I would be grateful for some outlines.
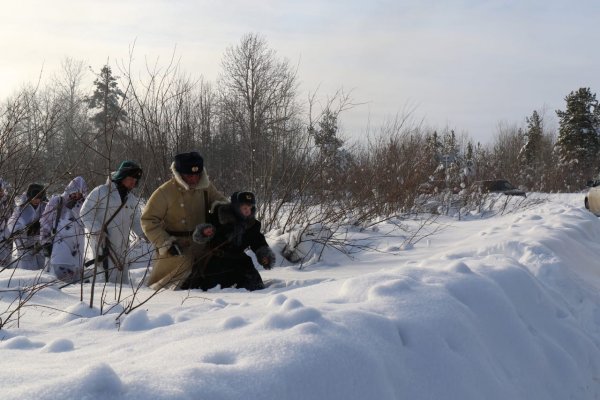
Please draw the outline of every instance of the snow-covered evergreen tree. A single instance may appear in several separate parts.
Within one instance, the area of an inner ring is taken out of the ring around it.
[[[335,180],[339,184],[344,184],[340,179],[347,175],[343,173],[352,165],[352,158],[351,154],[343,149],[344,140],[339,137],[338,129],[338,114],[326,108],[317,124],[319,127],[311,126],[308,127],[309,134],[313,137],[314,142],[318,150],[318,164],[321,169],[320,175],[321,181],[321,188],[326,187],[331,188],[331,183]]]
[[[442,161],[445,173],[445,179],[448,187],[454,191],[461,187],[462,180],[461,167],[460,150],[457,141],[455,132],[452,130],[444,135],[444,139],[442,145]]]
[[[534,110],[531,116],[526,118],[527,126],[527,130],[525,131],[526,143],[520,154],[522,162],[526,165],[534,165],[539,159],[543,135],[543,121],[538,112]]]
[[[572,92],[565,98],[566,104],[566,110],[556,110],[559,120],[559,133],[556,145],[556,150],[569,182],[573,183],[597,172],[598,166],[597,158],[600,148],[599,132],[600,126],[600,109],[595,93],[591,92],[590,88],[582,88]]]
[[[338,131],[337,116],[329,110],[326,110],[318,123],[318,129],[311,126],[309,130],[315,141],[315,145],[319,148],[321,155],[325,157],[330,157],[334,155],[343,144],[343,140],[337,136]]]
[[[531,116],[526,118],[527,128],[524,134],[526,142],[519,154],[519,159],[521,166],[520,182],[531,190],[535,186],[542,172],[543,165],[542,164],[543,148],[542,150],[544,136],[543,125],[543,120],[535,109]]]

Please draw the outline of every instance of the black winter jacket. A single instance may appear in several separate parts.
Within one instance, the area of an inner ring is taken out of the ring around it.
[[[253,214],[245,220],[236,215],[231,204],[224,204],[216,207],[210,218],[211,222],[215,228],[215,235],[209,243],[209,247],[217,252],[223,251],[232,255],[237,254],[242,255],[247,248],[251,248],[255,252],[260,248],[268,245],[264,236],[261,232],[261,222],[255,219]]]

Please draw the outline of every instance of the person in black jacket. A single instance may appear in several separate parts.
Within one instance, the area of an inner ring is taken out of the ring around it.
[[[194,231],[193,240],[208,247],[206,256],[195,262],[191,276],[182,284],[182,289],[192,289],[199,288],[205,291],[218,285],[224,288],[234,286],[252,291],[265,288],[262,279],[252,260],[244,251],[249,248],[255,253],[258,262],[266,269],[271,269],[274,265],[276,257],[269,247],[261,231],[261,223],[255,218],[256,208],[256,198],[253,192],[234,192],[231,197],[231,203],[220,204],[215,207],[211,215],[209,224],[199,224]]]

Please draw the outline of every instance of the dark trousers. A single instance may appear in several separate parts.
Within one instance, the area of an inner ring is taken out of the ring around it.
[[[205,291],[219,285],[223,288],[231,287],[235,285],[238,288],[244,288],[250,291],[263,289],[264,285],[261,276],[254,266],[251,258],[245,254],[235,254],[221,253],[217,255],[212,255],[207,261],[201,261],[193,266],[193,272],[182,285],[182,289],[201,289]]]

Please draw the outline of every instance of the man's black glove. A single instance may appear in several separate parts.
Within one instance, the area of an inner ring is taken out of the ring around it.
[[[40,233],[40,224],[39,220],[31,224],[27,227],[27,235],[30,236],[34,236]]]
[[[41,252],[43,248],[43,245],[40,243],[36,241],[33,245],[32,250],[33,250],[33,254],[36,254]]]
[[[208,223],[204,223],[196,226],[192,236],[192,240],[197,243],[201,244],[205,244],[209,242],[214,236],[214,231],[215,229],[213,225]],[[205,230],[209,230],[210,233],[207,237],[204,232]]]
[[[255,253],[257,260],[266,270],[270,270],[274,265],[276,261],[276,257],[272,250],[267,246],[263,246],[258,249]]]
[[[168,252],[168,253],[174,256],[179,256],[183,255],[183,254],[180,248],[177,243],[174,243],[169,247]]]

